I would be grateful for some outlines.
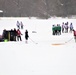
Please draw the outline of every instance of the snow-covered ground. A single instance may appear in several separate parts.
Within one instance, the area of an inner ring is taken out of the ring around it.
[[[22,18],[1,18],[0,21],[0,34],[2,34],[3,29],[9,30],[12,29],[16,28],[17,30],[16,24],[17,20],[20,21],[22,21],[24,25],[24,29],[22,30],[21,31],[23,35],[22,36],[22,41],[12,42],[0,42],[0,75],[76,75],[76,44],[73,38],[73,33],[62,33],[62,35],[58,36],[53,36],[52,33],[52,25],[55,24],[62,24],[62,22],[67,22],[67,20],[70,24],[72,22],[74,26],[74,29],[76,29],[76,19],[60,19],[54,18],[46,20],[38,19],[32,18],[34,19]],[[24,33],[26,29],[27,29],[29,33],[29,37],[28,44],[25,43]],[[51,44],[56,44],[54,43],[61,43],[61,45],[53,45]],[[34,31],[37,33],[32,33]]]

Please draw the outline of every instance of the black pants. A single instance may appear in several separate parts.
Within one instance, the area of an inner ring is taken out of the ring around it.
[[[17,36],[17,37],[18,42],[20,38],[20,41],[22,41],[21,36]]]
[[[16,41],[16,36],[14,36],[14,41]]]
[[[75,41],[76,43],[76,36],[74,36]]]

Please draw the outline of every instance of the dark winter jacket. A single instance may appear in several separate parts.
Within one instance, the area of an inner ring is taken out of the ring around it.
[[[17,36],[17,32],[15,28],[14,31],[14,36]]]
[[[6,30],[4,29],[3,31],[2,38],[6,39],[7,33],[6,35]]]
[[[25,34],[25,38],[27,41],[29,36],[28,35],[28,31],[26,29]]]

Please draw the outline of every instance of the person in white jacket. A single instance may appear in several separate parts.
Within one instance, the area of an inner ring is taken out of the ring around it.
[[[70,27],[70,32],[74,31],[73,30],[73,24],[71,22]]]
[[[20,24],[18,20],[16,24],[16,25],[19,30],[20,28]]]

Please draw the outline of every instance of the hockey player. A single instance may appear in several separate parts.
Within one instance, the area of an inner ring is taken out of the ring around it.
[[[15,28],[14,28],[13,32],[14,30],[14,41],[16,41],[17,32]]]
[[[26,43],[28,43],[28,39],[29,35],[28,36],[28,31],[26,29],[25,34]]]
[[[76,32],[73,28],[73,32],[75,41],[76,43]]]
[[[53,33],[51,34],[56,35],[57,35],[57,26],[53,25],[52,27],[52,31]]]
[[[24,26],[22,22],[21,22],[20,26],[21,24],[21,29],[23,29],[23,25]]]
[[[67,33],[67,26],[65,22],[65,33]]]
[[[68,27],[69,29],[68,25],[68,21],[66,24],[65,22],[65,33],[68,33]]]
[[[52,25],[52,34],[55,35],[55,30],[54,29],[55,25]]]
[[[22,41],[21,36],[22,34],[20,30],[18,28],[17,33],[17,38],[18,42],[20,38],[20,41]]]
[[[74,31],[73,30],[73,24],[71,22],[70,27],[70,32]]]
[[[63,21],[62,26],[62,33],[64,33],[64,27],[65,29],[64,23]]]
[[[5,39],[6,39],[6,29],[4,29],[2,34],[2,38]]]
[[[60,24],[57,24],[57,35],[61,35],[61,28]]]
[[[2,35],[0,35],[0,42],[3,42],[4,40],[2,37]]]
[[[18,29],[20,29],[20,24],[18,20],[16,24]]]
[[[12,28],[10,31],[9,39],[10,41],[14,41],[14,32]]]

